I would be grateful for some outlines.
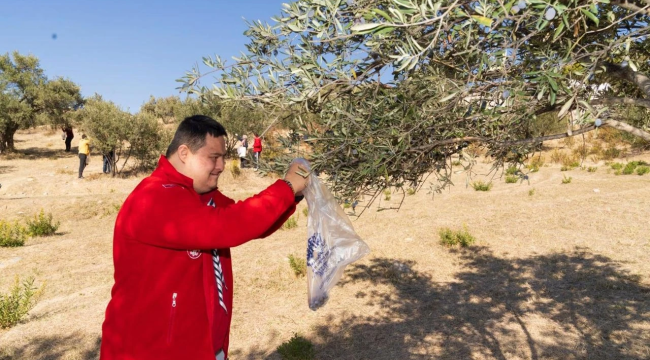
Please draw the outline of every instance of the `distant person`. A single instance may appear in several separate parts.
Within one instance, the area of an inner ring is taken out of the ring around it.
[[[83,172],[89,160],[90,150],[90,141],[85,134],[82,134],[82,138],[79,143],[79,157],[80,161],[79,170],[79,179],[83,179]]]
[[[247,150],[245,146],[242,144],[240,144],[240,145],[237,149],[238,156],[240,160],[240,168],[244,168],[247,166],[246,163]]]
[[[259,161],[262,150],[262,141],[261,139],[255,131],[254,134],[254,141],[253,148],[255,164],[255,170],[259,170]]]
[[[71,126],[66,126],[62,128],[62,137],[65,142],[66,152],[70,152],[71,150],[71,142],[74,137],[74,134]]]
[[[248,144],[247,135],[243,135],[242,138],[242,145],[246,150],[247,152],[248,148]]]
[[[155,171],[139,183],[123,204],[116,218],[113,241],[114,283],[103,323],[100,356],[100,360],[162,360],[166,359],[193,360],[224,360],[228,358],[230,329],[233,310],[233,282],[231,248],[272,234],[291,216],[300,200],[308,180],[299,174],[300,167],[295,163],[291,165],[283,180],[278,180],[256,195],[242,201],[235,202],[220,191],[218,181],[225,167],[227,131],[220,123],[206,116],[196,115],[184,119],[179,125],[165,156],[161,156]]]
[[[115,155],[115,151],[113,148],[112,150],[104,154],[103,155],[103,173],[107,174],[111,174]]]

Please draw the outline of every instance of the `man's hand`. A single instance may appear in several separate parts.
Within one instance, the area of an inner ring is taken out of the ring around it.
[[[307,169],[296,162],[293,162],[289,168],[284,178],[292,184],[296,196],[301,196],[304,189],[305,189],[310,173]]]

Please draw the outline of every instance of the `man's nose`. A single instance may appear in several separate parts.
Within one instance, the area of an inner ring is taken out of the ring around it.
[[[223,171],[225,167],[225,161],[224,157],[219,157],[216,162],[215,166],[215,170],[219,171]]]

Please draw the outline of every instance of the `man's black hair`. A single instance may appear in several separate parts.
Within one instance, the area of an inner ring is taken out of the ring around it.
[[[227,136],[225,128],[217,121],[207,116],[201,115],[194,115],[184,119],[179,125],[176,131],[172,141],[167,150],[166,157],[168,158],[176,152],[180,146],[184,144],[189,147],[190,151],[194,153],[204,146],[206,141],[206,135],[209,134],[214,137]]]

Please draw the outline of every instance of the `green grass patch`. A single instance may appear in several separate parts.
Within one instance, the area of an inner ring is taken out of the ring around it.
[[[567,177],[566,174],[562,180],[562,184],[567,184],[571,183],[572,179],[572,177]]]
[[[295,255],[290,254],[288,257],[289,263],[290,266],[293,271],[295,276],[298,277],[303,277],[306,275],[307,271],[307,267],[306,260],[302,258],[294,256]]]
[[[518,168],[515,166],[511,166],[506,169],[506,175],[514,175],[518,172]]]
[[[313,345],[310,341],[303,337],[297,334],[295,334],[290,340],[285,342],[278,346],[277,351],[283,360],[311,360],[315,359],[315,350]]]
[[[472,183],[472,187],[473,187],[475,191],[490,191],[493,185],[491,182],[485,183],[484,181],[480,181],[480,180]]]
[[[505,178],[505,182],[508,183],[517,183],[517,182],[519,179],[519,177],[515,175],[507,175]]]
[[[296,228],[298,225],[296,217],[291,216],[282,226],[282,229],[285,230],[290,230]]]
[[[637,163],[635,162],[630,162],[626,164],[622,171],[622,174],[627,175],[633,174],[637,166]]]
[[[445,246],[452,247],[458,245],[462,247],[467,247],[473,244],[476,240],[474,236],[470,234],[466,227],[461,230],[453,230],[449,228],[443,228],[439,230],[440,243]]]

